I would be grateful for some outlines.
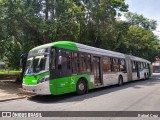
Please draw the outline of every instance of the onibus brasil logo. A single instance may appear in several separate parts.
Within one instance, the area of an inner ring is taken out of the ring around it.
[[[2,112],[2,117],[42,117],[42,114],[39,112]]]

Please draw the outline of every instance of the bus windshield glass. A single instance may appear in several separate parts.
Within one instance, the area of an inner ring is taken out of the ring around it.
[[[29,53],[26,65],[25,73],[27,76],[27,74],[31,75],[40,73],[44,72],[49,71],[49,53],[37,54]]]

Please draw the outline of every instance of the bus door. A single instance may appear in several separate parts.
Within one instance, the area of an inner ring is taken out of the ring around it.
[[[101,69],[100,65],[101,67],[100,62],[100,57],[93,57],[94,73],[94,81],[97,86],[100,85],[102,85],[101,78],[101,70],[100,67]]]

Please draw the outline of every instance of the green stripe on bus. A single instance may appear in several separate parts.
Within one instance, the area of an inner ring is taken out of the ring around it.
[[[70,41],[60,41],[56,42],[50,43],[36,47],[31,50],[32,51],[40,49],[49,47],[54,46],[60,48],[71,50],[78,51],[78,49],[75,43]]]
[[[83,75],[76,75],[68,77],[53,79],[54,80],[50,80],[50,90],[51,94],[56,95],[64,94],[67,93],[74,92],[76,91],[76,87],[77,83],[80,78],[85,78],[87,80],[89,89],[91,89],[95,88],[95,84],[94,86],[93,82],[90,81],[90,75],[86,74],[81,74]]]
[[[66,41],[61,41],[57,42],[51,43],[53,47],[54,46],[60,48],[71,50],[78,51],[78,49],[75,43],[74,42]]]
[[[23,84],[32,85],[36,85],[38,82],[38,80],[46,76],[47,75],[49,75],[49,72],[47,72],[34,76],[29,76],[31,75],[24,76],[23,80]]]

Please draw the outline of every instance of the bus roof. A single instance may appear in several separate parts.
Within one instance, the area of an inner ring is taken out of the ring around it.
[[[151,62],[142,58],[137,57],[135,56],[129,55],[131,59],[132,60],[144,62],[151,63]]]
[[[123,58],[125,58],[125,54],[120,53],[111,51],[98,48],[85,45],[69,41],[57,41],[59,42],[55,42],[46,44],[36,47],[31,50],[32,51],[39,49],[45,48],[47,47],[54,46],[60,48],[68,49],[71,50],[84,52],[94,54],[109,56]]]
[[[53,46],[60,48],[71,50],[84,52],[94,54],[107,56],[112,57],[125,58],[125,54],[117,52],[112,51],[99,48],[89,46],[81,44],[75,42],[67,41],[57,41],[59,42],[55,42],[46,44],[36,47],[31,50],[32,51],[39,49],[45,48]],[[138,57],[132,56],[130,55],[131,60],[139,61],[144,62],[150,63],[150,62],[144,59]]]
[[[78,50],[74,42],[68,41],[57,41],[59,42],[54,42],[42,45],[39,46],[32,49],[31,51],[33,51],[39,49],[45,48],[53,46],[60,48],[68,49],[71,50],[78,51]]]
[[[79,51],[90,53],[94,54],[107,56],[112,57],[125,58],[125,54],[120,53],[116,52],[103,49],[89,46],[77,43],[75,43]]]

